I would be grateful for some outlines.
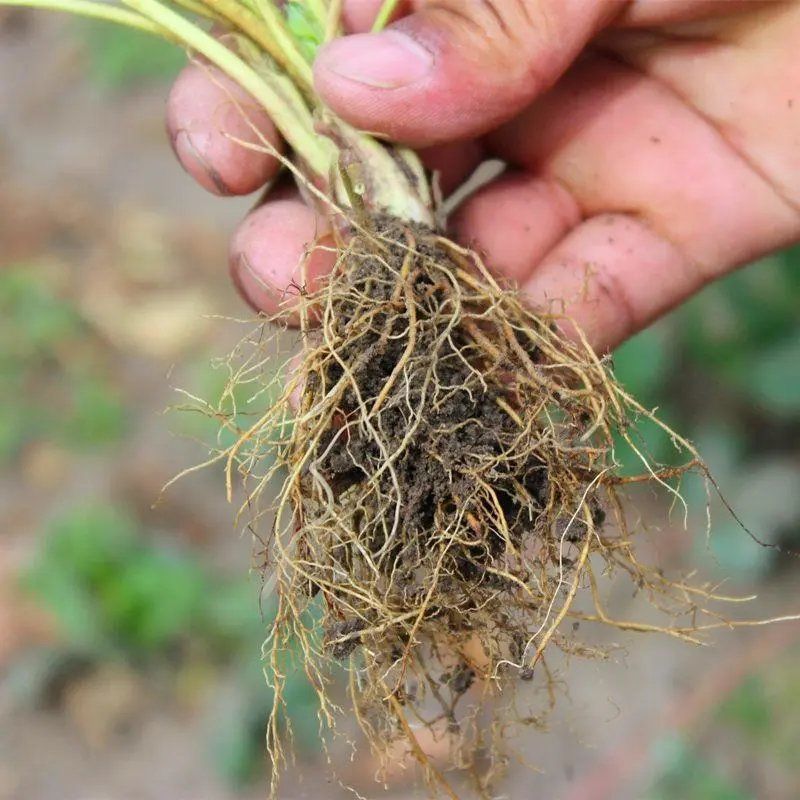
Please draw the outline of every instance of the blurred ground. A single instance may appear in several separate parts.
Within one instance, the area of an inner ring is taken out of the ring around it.
[[[257,662],[264,624],[259,612],[257,579],[247,579],[251,543],[235,533],[218,474],[198,474],[181,482],[153,509],[161,487],[175,472],[201,459],[203,449],[189,438],[210,435],[202,420],[161,411],[178,400],[175,385],[210,398],[224,379],[211,365],[242,333],[241,325],[214,317],[245,313],[226,279],[225,238],[251,201],[215,200],[191,185],[172,158],[161,126],[166,81],[181,59],[128,34],[28,13],[0,14],[0,800],[243,798],[264,796],[263,722],[271,701]],[[800,625],[716,633],[709,648],[692,648],[672,640],[616,635],[617,648],[609,661],[563,664],[569,687],[547,734],[525,734],[518,747],[536,773],[515,765],[499,790],[514,800],[538,797],[566,800],[792,800],[800,796]],[[618,353],[617,368],[629,387],[697,442],[748,526],[762,537],[796,547],[800,540],[800,252],[778,255],[714,288]],[[657,530],[649,546],[671,569],[700,562],[706,575],[732,577],[726,589],[760,597],[740,613],[749,619],[800,610],[798,562],[757,546],[717,507],[710,546],[703,537],[703,497],[697,496],[688,534],[646,495],[638,503]],[[328,782],[322,769],[311,695],[300,681],[291,694],[302,759],[280,795],[287,798],[350,796]],[[626,587],[614,586],[611,604],[620,617],[641,613],[641,600]],[[341,769],[361,785],[372,766],[364,758]],[[645,430],[651,452],[669,461],[669,442]],[[393,787],[390,797],[423,797],[411,782]]]

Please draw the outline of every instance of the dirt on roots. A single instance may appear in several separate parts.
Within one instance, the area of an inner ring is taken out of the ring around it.
[[[238,469],[248,486],[246,507],[263,546],[264,567],[279,608],[264,650],[276,695],[269,742],[276,770],[283,766],[288,728],[280,693],[289,669],[303,668],[320,697],[322,727],[334,729],[339,712],[327,692],[337,663],[348,668],[351,708],[371,745],[388,759],[399,739],[421,763],[431,791],[455,796],[442,771],[426,757],[419,733],[448,741],[450,763],[471,771],[480,794],[503,765],[503,741],[517,723],[541,723],[541,714],[515,710],[513,684],[540,676],[551,700],[553,678],[545,661],[548,647],[579,655],[597,655],[565,621],[590,620],[628,629],[662,631],[694,642],[696,624],[677,626],[678,615],[697,611],[714,596],[709,589],[671,580],[637,560],[620,495],[626,483],[651,481],[669,493],[685,469],[705,470],[688,441],[673,437],[686,457],[684,467],[658,470],[642,459],[642,476],[622,479],[615,456],[615,440],[640,451],[634,425],[643,415],[659,424],[616,383],[608,366],[578,334],[568,339],[559,333],[559,316],[529,310],[517,294],[498,286],[476,255],[432,231],[383,219],[371,229],[354,230],[341,244],[336,269],[320,290],[300,297],[304,359],[287,383],[280,402],[238,435],[236,444],[215,454],[228,462],[229,483]],[[623,573],[667,616],[663,626],[614,621],[605,612],[596,586],[600,573]],[[266,359],[251,351],[234,370],[231,383],[263,385]],[[268,513],[274,521],[267,535],[258,526]],[[588,600],[588,610],[577,611],[576,597]]]

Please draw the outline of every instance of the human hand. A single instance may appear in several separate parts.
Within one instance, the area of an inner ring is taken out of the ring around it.
[[[439,171],[445,193],[456,187],[487,157],[502,158],[510,168],[467,200],[450,220],[453,237],[482,251],[491,269],[517,283],[535,305],[560,299],[599,351],[612,348],[718,277],[800,237],[800,3],[701,0],[411,0],[408,13],[379,35],[361,33],[331,42],[320,51],[314,70],[317,90],[333,110],[350,123],[420,147],[424,162]],[[230,96],[254,106],[241,91],[207,69],[189,65],[175,83],[168,106],[168,129],[181,164],[206,188],[221,195],[255,192],[277,173],[274,157],[244,148],[230,140],[254,136]],[[296,192],[282,187],[244,220],[231,242],[231,273],[242,294],[254,307],[272,314],[283,301],[309,244],[327,233],[327,222],[302,203]],[[345,0],[345,21],[351,31],[367,30],[380,0]],[[317,249],[306,266],[311,280],[331,269],[331,254]],[[278,148],[279,137],[265,114],[255,110],[249,117]]]

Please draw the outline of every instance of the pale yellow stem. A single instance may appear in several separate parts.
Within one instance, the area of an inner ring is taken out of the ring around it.
[[[380,32],[386,25],[392,14],[395,10],[398,4],[398,0],[384,0],[384,1],[374,21],[372,29],[373,32]]]

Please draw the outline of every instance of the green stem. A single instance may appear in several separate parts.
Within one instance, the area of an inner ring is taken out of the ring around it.
[[[308,9],[313,15],[322,27],[326,24],[327,15],[326,4],[321,0],[306,0],[305,4]]]
[[[196,15],[207,19],[217,24],[221,25],[225,25],[225,20],[203,4],[200,0],[173,0],[175,4]]]
[[[379,10],[372,27],[372,32],[376,33],[381,31],[387,24],[391,16],[397,7],[399,0],[385,0]]]
[[[254,0],[256,6],[277,46],[283,53],[287,71],[295,77],[301,84],[301,88],[309,94],[313,94],[313,74],[310,66],[302,54],[295,40],[287,26],[283,15],[271,0]]]
[[[293,78],[303,91],[308,92],[313,90],[311,68],[296,48],[288,48],[286,41],[288,35],[285,31],[281,31],[273,19],[266,16],[262,7],[265,3],[258,3],[259,17],[244,5],[236,0],[199,0],[217,15],[225,19],[260,46],[273,60]]]

